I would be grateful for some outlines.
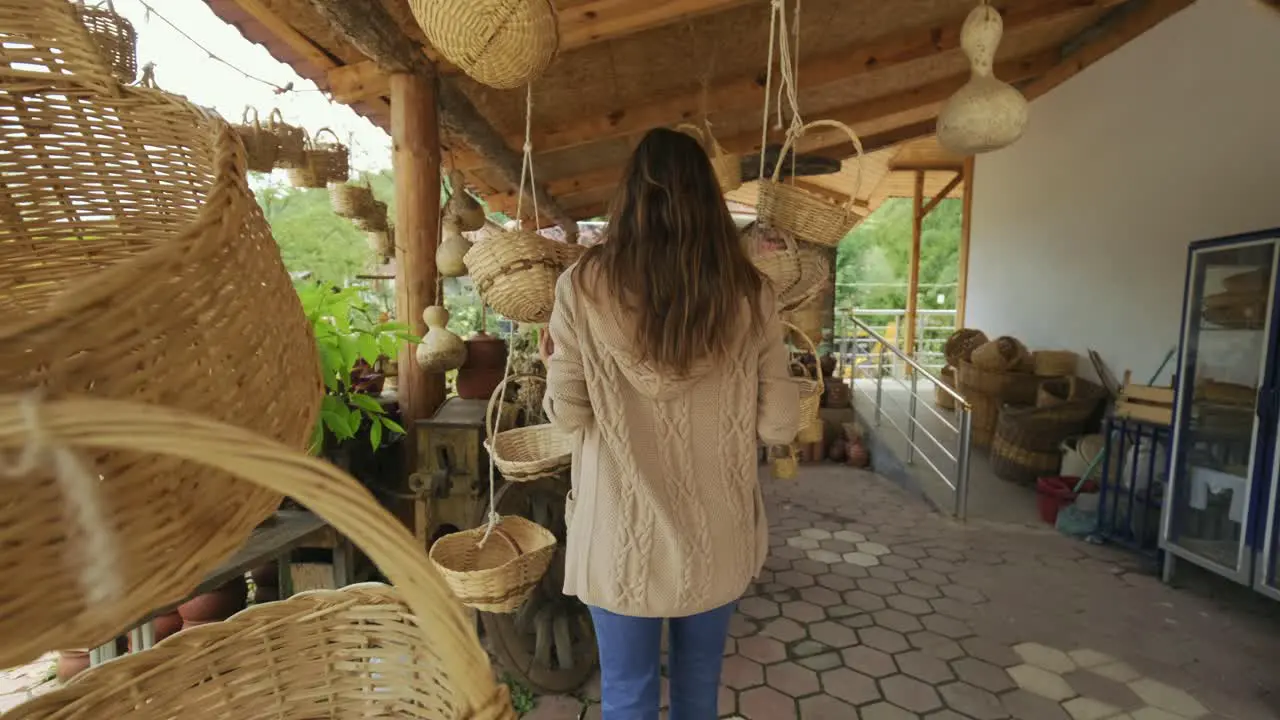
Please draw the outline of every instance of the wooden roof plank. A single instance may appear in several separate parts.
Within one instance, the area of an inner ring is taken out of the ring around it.
[[[699,16],[727,10],[759,0],[595,0],[561,10],[559,16],[561,50],[571,50],[598,42],[607,41],[653,28],[688,20]]]

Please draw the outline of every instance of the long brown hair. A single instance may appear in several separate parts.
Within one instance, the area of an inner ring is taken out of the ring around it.
[[[693,137],[672,130],[655,129],[648,132],[633,153],[610,209],[610,219],[603,242],[588,251],[578,269],[591,268],[603,287],[636,317],[636,340],[642,359],[678,376],[686,374],[696,362],[708,357],[719,358],[728,353],[735,334],[741,331],[743,302],[749,306],[753,328],[762,325],[760,297],[763,281],[745,251],[705,151]]]

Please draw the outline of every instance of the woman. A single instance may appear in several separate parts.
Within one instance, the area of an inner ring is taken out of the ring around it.
[[[589,605],[601,651],[603,720],[657,720],[659,709],[660,648],[663,622],[669,620],[669,670],[672,720],[716,719],[721,658],[734,605],[761,568],[767,552],[767,524],[757,478],[757,438],[771,445],[791,443],[798,429],[798,392],[789,378],[788,357],[772,294],[743,249],[706,154],[692,137],[663,129],[649,132],[634,152],[612,206],[605,238],[559,279],[545,352],[549,357],[545,407],[553,423],[576,436],[568,519],[564,591]]]

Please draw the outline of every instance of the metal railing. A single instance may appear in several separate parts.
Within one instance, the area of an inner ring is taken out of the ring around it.
[[[905,439],[907,447],[906,464],[913,465],[920,459],[954,494],[953,514],[962,521],[967,515],[971,446],[972,408],[961,395],[860,318],[852,317],[851,321],[856,330],[855,337],[839,337],[835,340],[838,376],[850,378],[852,389],[874,403],[873,424],[878,428],[888,425]],[[922,392],[942,392],[954,401],[955,410],[945,415],[935,407],[932,398],[921,398]],[[906,368],[905,379],[892,370],[898,363]],[[936,435],[954,435],[954,444],[945,442]],[[874,356],[875,363],[857,361]],[[921,415],[921,405],[929,414]],[[906,408],[900,400],[905,397]]]
[[[939,372],[946,363],[944,350],[945,342],[956,329],[956,311],[952,309],[928,309],[917,311],[916,335],[913,356],[919,364],[933,373]],[[855,337],[860,333],[852,321],[856,319],[873,328],[883,328],[881,334],[887,335],[892,327],[894,331],[891,342],[903,343],[902,335],[906,329],[906,309],[843,308],[837,307],[835,313],[836,320],[835,337]],[[890,358],[893,374],[898,377],[906,377],[908,365],[895,362],[896,358]],[[870,352],[861,359],[865,362],[872,360]]]

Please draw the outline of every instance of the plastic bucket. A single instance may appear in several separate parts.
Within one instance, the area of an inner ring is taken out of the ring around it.
[[[1040,517],[1046,524],[1055,525],[1059,511],[1075,502],[1077,495],[1074,489],[1079,482],[1079,477],[1042,477],[1037,480],[1037,504]],[[1097,484],[1089,480],[1082,489],[1082,493],[1097,492]]]

